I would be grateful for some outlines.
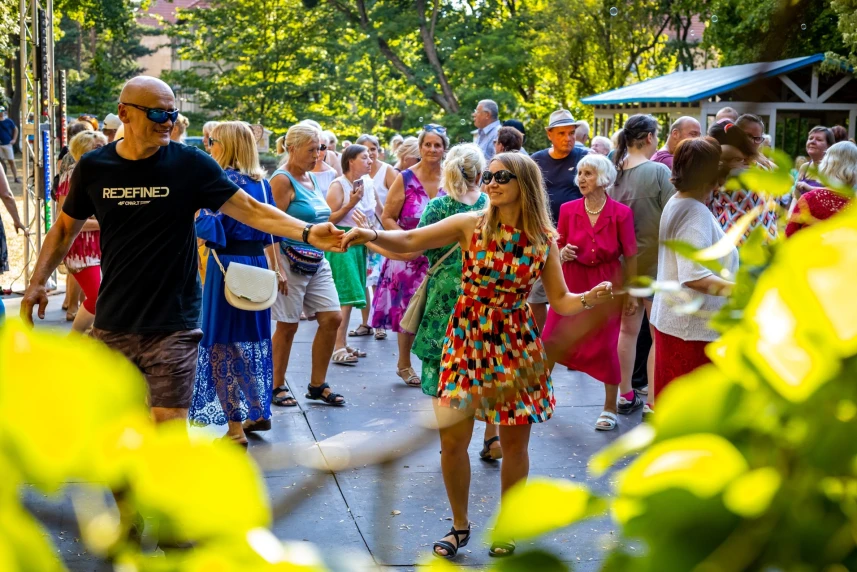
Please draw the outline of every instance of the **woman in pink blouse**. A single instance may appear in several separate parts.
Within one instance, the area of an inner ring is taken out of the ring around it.
[[[558,223],[558,244],[566,283],[572,291],[585,291],[606,280],[615,283],[624,283],[637,273],[636,263],[637,247],[632,212],[630,208],[610,198],[606,193],[616,180],[616,170],[606,157],[594,153],[584,157],[577,166],[577,183],[584,197],[561,205]],[[620,329],[622,307],[618,301],[575,316],[562,317],[551,309],[546,322],[544,336],[550,367],[557,362],[571,369],[583,372],[605,384],[605,408],[594,425],[596,430],[607,431],[617,428],[617,405],[621,378],[617,346]],[[636,301],[628,296],[623,307],[632,316],[639,306]],[[635,399],[629,379],[626,387],[621,388],[623,396],[630,400]],[[626,263],[623,276],[622,257]]]

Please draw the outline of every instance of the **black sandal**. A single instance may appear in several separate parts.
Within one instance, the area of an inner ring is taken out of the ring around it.
[[[508,542],[493,542],[489,550],[489,556],[493,557],[502,558],[510,556],[515,553],[516,545],[514,541]],[[497,552],[498,548],[504,550],[504,552]]]
[[[340,406],[345,405],[345,401],[343,396],[339,394],[331,392],[326,396],[323,395],[325,389],[330,389],[329,385],[325,382],[321,386],[315,387],[310,384],[308,387],[308,393],[304,396],[308,399],[322,401],[329,405]],[[336,400],[341,397],[341,401]]]
[[[444,540],[436,541],[433,545],[433,551],[434,556],[451,560],[457,555],[458,550],[468,544],[471,534],[471,527],[469,523],[467,530],[455,530],[454,525],[446,536],[453,536],[457,542],[455,546],[451,542]],[[441,554],[437,552],[437,547],[446,550],[447,554]]]
[[[496,436],[484,441],[484,445],[482,450],[480,453],[480,459],[487,462],[493,462],[502,459],[502,447],[493,449],[490,447],[494,442],[498,442],[500,440],[499,436]]]
[[[290,390],[285,384],[273,389],[271,403],[274,405],[286,407],[292,407],[297,406],[297,402],[293,396],[289,394]],[[285,395],[277,395],[281,393],[285,393]]]

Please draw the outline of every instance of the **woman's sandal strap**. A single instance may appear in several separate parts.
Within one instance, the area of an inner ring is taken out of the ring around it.
[[[450,531],[446,536],[454,536],[457,545],[453,545],[450,541],[443,540],[436,541],[433,545],[433,552],[436,556],[450,559],[456,556],[459,549],[467,545],[469,541],[471,532],[470,528],[461,530],[456,530],[453,526]],[[448,553],[445,555],[438,553],[436,548],[442,548]]]
[[[500,441],[500,437],[499,436],[495,436],[487,440],[484,440],[484,445],[486,448],[490,448],[490,444],[491,445],[496,442]]]

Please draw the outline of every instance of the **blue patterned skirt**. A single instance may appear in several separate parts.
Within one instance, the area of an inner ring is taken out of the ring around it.
[[[273,382],[270,310],[255,312],[240,310],[228,304],[224,295],[224,277],[218,265],[212,259],[206,269],[205,288],[203,292],[203,338],[200,344],[193,399],[189,414],[192,423],[198,425],[224,425],[229,421],[269,419],[271,415],[270,406]],[[225,268],[232,262],[267,268],[265,256],[218,255]]]

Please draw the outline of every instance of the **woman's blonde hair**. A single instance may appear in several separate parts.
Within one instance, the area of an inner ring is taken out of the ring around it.
[[[827,177],[835,182],[853,189],[857,187],[857,145],[848,141],[842,141],[829,147],[819,167],[819,171]]]
[[[255,181],[260,181],[265,178],[266,172],[260,165],[254,133],[246,123],[238,121],[229,121],[218,124],[212,131],[211,135],[219,144],[219,153],[213,157],[223,169],[232,168],[247,176]]]
[[[108,144],[107,138],[102,133],[97,131],[87,130],[79,133],[72,138],[69,144],[69,151],[76,162],[79,161],[82,155],[94,149],[97,142],[100,142],[103,146]]]
[[[187,117],[180,113],[177,118],[174,124],[173,129],[180,137],[184,137],[185,134],[189,126],[189,120]]]
[[[541,170],[531,158],[521,153],[511,152],[495,155],[491,162],[498,161],[508,170],[514,174],[520,191],[520,198],[522,209],[523,229],[530,243],[539,248],[543,247],[556,237],[555,227],[552,222],[547,202],[547,195]],[[482,222],[483,228],[482,235],[483,245],[488,245],[497,234],[500,223],[499,207],[490,205]]]
[[[481,173],[485,167],[485,160],[482,152],[479,147],[472,143],[458,144],[451,148],[444,163],[442,173],[441,186],[448,195],[457,200],[466,194],[471,186],[475,185]]]
[[[396,150],[396,156],[399,161],[410,158],[419,159],[420,155],[418,140],[416,137],[406,137]]]
[[[314,140],[320,143],[323,139],[324,135],[322,131],[314,126],[315,122],[311,120],[305,120],[289,128],[285,136],[278,137],[276,143],[276,152],[280,159],[280,166],[285,165],[288,160],[288,149],[301,146]]]

